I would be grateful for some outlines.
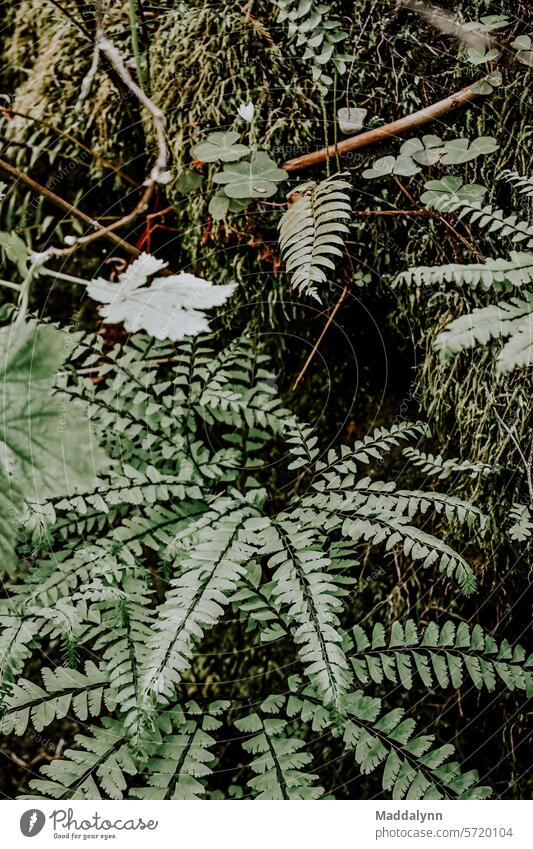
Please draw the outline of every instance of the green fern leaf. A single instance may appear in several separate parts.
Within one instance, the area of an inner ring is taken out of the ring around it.
[[[290,274],[292,286],[301,294],[309,295],[320,301],[317,287],[327,281],[325,269],[334,270],[335,264],[331,257],[342,257],[343,239],[341,234],[349,233],[348,226],[341,221],[350,218],[351,211],[349,195],[350,184],[334,175],[318,184],[308,183],[301,187],[302,197],[292,204],[282,218],[279,225],[279,242],[281,251],[287,270]]]

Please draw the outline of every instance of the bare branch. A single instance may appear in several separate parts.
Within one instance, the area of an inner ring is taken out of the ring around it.
[[[284,162],[280,167],[289,172],[300,170],[317,165],[330,158],[372,145],[410,130],[427,123],[459,107],[471,102],[481,95],[474,85],[466,88],[416,112],[385,125],[349,138],[323,149]]]

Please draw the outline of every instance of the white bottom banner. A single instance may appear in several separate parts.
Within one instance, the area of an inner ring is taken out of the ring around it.
[[[187,849],[284,849],[364,849],[368,847],[477,847],[508,847],[512,849],[531,849],[533,845],[533,803],[508,801],[488,802],[389,802],[339,801],[329,804],[322,802],[263,802],[259,804],[222,801],[201,802],[145,801],[36,801],[4,801],[0,810],[2,817],[1,847],[31,846],[38,849],[66,844],[126,847],[183,847]]]

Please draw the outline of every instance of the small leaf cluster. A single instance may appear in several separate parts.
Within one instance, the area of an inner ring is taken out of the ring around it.
[[[279,183],[287,179],[287,173],[278,167],[276,163],[263,151],[252,150],[249,146],[239,143],[240,134],[235,131],[222,132],[218,131],[210,134],[205,141],[194,146],[191,151],[193,158],[206,163],[224,162],[223,170],[215,174],[212,179],[215,184],[221,186],[211,200],[209,206],[209,211],[215,220],[223,219],[230,213],[237,213],[243,211],[252,199],[265,199],[276,193]]]

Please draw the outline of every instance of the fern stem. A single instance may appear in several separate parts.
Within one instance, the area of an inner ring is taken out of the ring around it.
[[[322,95],[321,100],[321,105],[323,121],[324,143],[326,149],[329,149],[328,142],[328,124],[327,111],[326,106],[325,99]],[[326,174],[328,178],[330,175],[330,167],[329,156],[326,160]],[[335,141],[335,151],[337,151],[337,145]]]

